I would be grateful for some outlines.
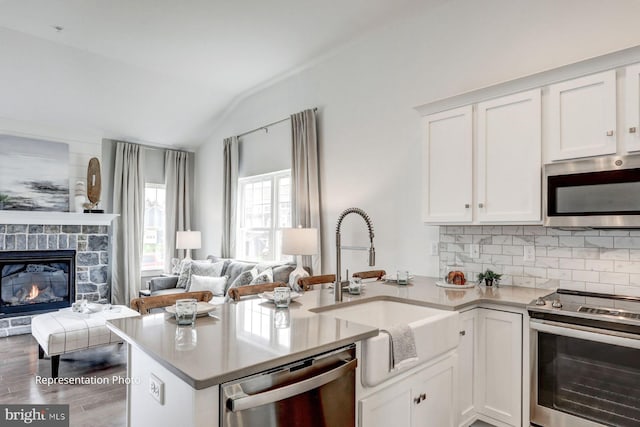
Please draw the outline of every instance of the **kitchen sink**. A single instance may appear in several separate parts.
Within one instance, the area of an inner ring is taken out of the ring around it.
[[[364,386],[372,387],[416,365],[424,363],[444,353],[457,347],[459,340],[459,315],[456,311],[441,310],[409,303],[386,300],[373,300],[345,305],[322,307],[311,311],[332,316],[336,318],[382,329],[386,329],[396,325],[409,324],[414,334],[416,344],[417,360],[411,364],[405,364],[398,370],[389,371],[390,360],[389,355],[389,336],[385,333],[381,333],[377,336],[363,341],[361,362],[362,370],[361,380]]]

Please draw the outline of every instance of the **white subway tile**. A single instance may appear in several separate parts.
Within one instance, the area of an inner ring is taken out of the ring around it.
[[[447,234],[463,234],[464,232],[464,228],[461,226],[447,226]]]
[[[635,286],[640,286],[640,274],[629,274],[629,279],[630,277],[629,284]]]
[[[475,260],[477,261],[475,262],[480,262],[484,264],[493,262],[492,261],[492,254],[485,254],[481,253],[479,258]]]
[[[559,259],[555,257],[536,257],[535,262],[535,267],[554,268],[558,268],[559,266]]]
[[[524,276],[526,277],[547,278],[547,269],[543,268],[531,267],[524,267]]]
[[[564,230],[552,228],[548,228],[550,229],[547,229],[547,235],[552,236],[570,236],[572,232],[568,230]]]
[[[560,236],[559,239],[559,246],[562,247],[581,248],[585,246],[585,239],[584,237],[568,236]]]
[[[438,244],[439,251],[440,253],[445,252],[447,252],[448,244],[449,243],[442,243],[442,242]]]
[[[572,274],[572,270],[564,269],[558,269],[548,268],[547,271],[547,276],[549,279],[564,280],[571,280]]]
[[[601,272],[599,282],[603,283],[619,285],[629,285],[629,274],[623,273]]]
[[[640,287],[634,286],[615,285],[615,294],[621,295],[636,296],[640,296]]]
[[[600,249],[598,248],[572,248],[572,255],[574,258],[597,259],[599,258],[600,254]]]
[[[502,255],[492,255],[492,263],[496,265],[512,265],[513,261],[513,257],[512,256]]]
[[[511,245],[512,243],[512,236],[496,235],[498,236],[493,236],[492,240],[492,244],[497,245]]]
[[[511,286],[513,285],[512,280],[512,276],[503,276],[500,280],[499,285]]]
[[[457,243],[472,243],[472,236],[470,235],[456,235],[454,236],[456,244]]]
[[[536,257],[543,257],[548,255],[548,249],[552,249],[551,248],[541,247],[537,246],[536,248],[535,246],[535,251]],[[549,256],[551,256],[550,254]]]
[[[629,232],[630,231],[626,230],[610,229],[612,230],[600,230],[600,236],[613,236],[620,237],[629,236]]]
[[[598,236],[600,235],[599,230],[589,229],[587,230],[577,230],[572,232],[572,235],[577,236]]]
[[[600,273],[595,271],[575,270],[574,270],[572,274],[572,280],[575,281],[594,282],[598,282]]]
[[[482,226],[482,234],[486,234],[497,235],[502,234],[502,227],[500,226]]]
[[[615,290],[615,286],[613,284],[593,283],[589,283],[589,282],[585,284],[585,290],[589,292],[604,293],[613,294]]]
[[[585,247],[610,248],[613,248],[613,237],[599,237],[589,236],[585,238]]]
[[[502,226],[502,233],[508,235],[523,235],[523,226]]]
[[[524,251],[523,248],[525,247],[521,246],[504,245],[503,247],[502,245],[502,253],[505,255],[523,255]]]
[[[523,234],[526,235],[540,236],[541,235],[547,235],[547,228],[542,226],[524,226],[523,229]]]
[[[447,248],[446,250],[450,252],[457,252],[459,253],[464,252],[464,245],[462,244],[447,243]]]
[[[630,249],[629,254],[630,258],[629,259],[633,261],[637,261],[640,260],[640,250],[636,249]]]
[[[439,241],[442,243],[454,243],[455,241],[455,236],[453,235],[443,234],[442,236],[441,234]]]
[[[559,268],[561,269],[580,270],[584,270],[585,268],[585,260],[583,259],[561,258],[563,259],[559,259]]]
[[[616,272],[629,273],[640,273],[640,262],[634,261],[615,261],[614,268]]]
[[[566,258],[571,258],[573,255],[571,248],[547,247],[549,248],[546,248],[547,256],[553,257]]]
[[[629,249],[608,249],[600,248],[600,259],[609,260],[629,260]]]
[[[558,245],[558,237],[554,236],[537,236],[535,240],[536,247],[537,246],[553,246],[557,247]]]
[[[464,234],[473,235],[483,234],[482,233],[482,227],[480,226],[464,226]]]
[[[513,236],[513,245],[531,245],[535,243],[535,237],[533,236]]]
[[[559,283],[559,287],[561,288],[575,290],[580,290],[584,291],[585,289],[585,282],[569,281],[564,280],[560,280]]]
[[[640,237],[614,237],[614,248],[627,248],[636,249],[640,248]]]
[[[439,234],[441,235],[446,234],[446,226],[438,226],[439,230]]]
[[[503,272],[505,275],[516,276],[523,276],[524,274],[524,270],[522,266],[506,266],[506,264],[503,268]]]
[[[610,272],[614,272],[614,264],[612,260],[603,260],[589,259],[585,261],[585,269],[591,271]]]
[[[473,235],[472,238],[472,242],[475,244],[491,244],[492,242],[492,238],[490,235],[486,235],[482,234],[483,235]]]
[[[640,230],[630,230],[629,233],[630,236],[633,237],[640,236]]]
[[[486,254],[502,254],[502,250],[503,246],[501,245],[481,245],[480,248],[481,253]]]
[[[499,266],[492,263],[483,263],[482,266],[482,271],[487,271],[485,270],[489,269],[500,274],[502,270],[501,271],[502,266]]]

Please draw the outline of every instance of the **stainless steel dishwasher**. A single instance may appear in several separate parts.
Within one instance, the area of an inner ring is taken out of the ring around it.
[[[221,426],[226,427],[272,426],[283,427],[291,426],[318,427],[322,426],[341,427],[355,426],[355,370],[357,363],[354,344],[336,350],[315,356],[259,374],[222,384],[221,401],[222,415]]]

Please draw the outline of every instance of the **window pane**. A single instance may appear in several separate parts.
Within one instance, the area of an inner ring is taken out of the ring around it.
[[[148,185],[145,188],[144,234],[143,245],[142,270],[164,270],[164,239],[165,217],[165,190],[164,186]]]
[[[291,184],[291,180],[290,176],[279,178],[278,189],[278,227],[283,228],[291,228],[291,195],[290,190]]]
[[[271,235],[270,231],[258,230],[241,230],[240,235],[240,240],[236,243],[242,246],[237,246],[241,252],[241,257],[248,260],[273,260],[273,247],[270,236]]]

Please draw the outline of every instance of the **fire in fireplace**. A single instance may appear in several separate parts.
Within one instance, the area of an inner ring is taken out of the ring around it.
[[[0,252],[0,315],[11,316],[40,313],[70,306],[75,300],[75,250],[61,250],[59,251],[36,251]]]

